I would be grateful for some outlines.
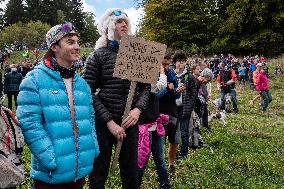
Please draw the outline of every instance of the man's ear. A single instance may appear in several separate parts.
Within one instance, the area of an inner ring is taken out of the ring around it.
[[[54,52],[56,52],[56,45],[54,44],[49,48]]]

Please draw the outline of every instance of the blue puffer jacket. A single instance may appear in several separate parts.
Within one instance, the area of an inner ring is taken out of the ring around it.
[[[48,183],[54,184],[71,182],[84,177],[92,171],[94,159],[98,156],[99,152],[95,127],[94,112],[92,104],[91,90],[85,80],[75,75],[73,82],[73,90],[75,113],[76,124],[78,128],[77,138],[73,129],[67,93],[65,85],[59,73],[52,70],[41,62],[34,70],[28,73],[26,77],[22,82],[20,86],[20,92],[18,96],[18,105],[17,114],[26,142],[32,153],[32,159],[30,175],[32,179],[39,180]]]

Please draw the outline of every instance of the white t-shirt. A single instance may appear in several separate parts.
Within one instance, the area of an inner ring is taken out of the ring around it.
[[[69,104],[70,110],[71,112],[72,122],[75,123],[75,117],[74,104],[73,89],[73,78],[69,78],[67,79],[63,78],[63,80],[65,84],[67,92]]]

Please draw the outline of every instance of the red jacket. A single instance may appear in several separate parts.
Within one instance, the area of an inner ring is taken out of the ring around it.
[[[258,92],[264,90],[268,90],[268,79],[266,75],[265,71],[262,70],[257,74],[256,79],[256,89]]]

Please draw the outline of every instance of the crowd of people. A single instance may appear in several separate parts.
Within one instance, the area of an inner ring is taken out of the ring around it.
[[[131,34],[130,25],[130,19],[122,9],[108,9],[98,24],[99,37],[94,51],[88,56],[84,54],[84,59],[80,59],[79,34],[71,23],[65,23],[52,27],[46,34],[47,51],[44,56],[43,60],[33,66],[29,61],[23,61],[21,65],[11,64],[6,68],[3,89],[8,98],[8,106],[12,110],[12,96],[14,96],[16,111],[25,140],[32,153],[30,176],[34,183],[34,188],[67,188],[82,189],[85,183],[85,177],[89,176],[89,187],[98,189],[105,188],[105,184],[108,177],[113,148],[119,140],[123,142],[119,158],[119,165],[122,188],[127,189],[141,188],[142,178],[151,153],[154,160],[160,188],[166,189],[171,187],[170,181],[175,178],[176,165],[188,158],[189,148],[196,149],[204,145],[199,126],[196,121],[209,130],[211,129],[208,120],[208,105],[212,98],[211,89],[211,82],[216,80],[217,87],[220,92],[221,103],[215,111],[225,111],[225,96],[229,94],[232,98],[233,112],[237,114],[239,110],[237,99],[236,84],[245,85],[249,83],[251,90],[257,90],[256,95],[261,102],[261,111],[266,111],[272,99],[268,86],[269,78],[267,62],[263,56],[246,57],[241,61],[232,55],[215,55],[210,59],[202,59],[197,55],[190,57],[181,50],[166,54],[161,64],[159,79],[156,84],[151,84],[138,83],[136,89],[131,109],[126,117],[122,118],[131,82],[113,76],[120,40],[123,34]],[[168,153],[168,167],[165,159],[164,148],[166,138],[169,142]],[[281,66],[276,74],[282,74]],[[81,75],[76,73],[79,66]],[[84,70],[81,69],[84,62]]]

